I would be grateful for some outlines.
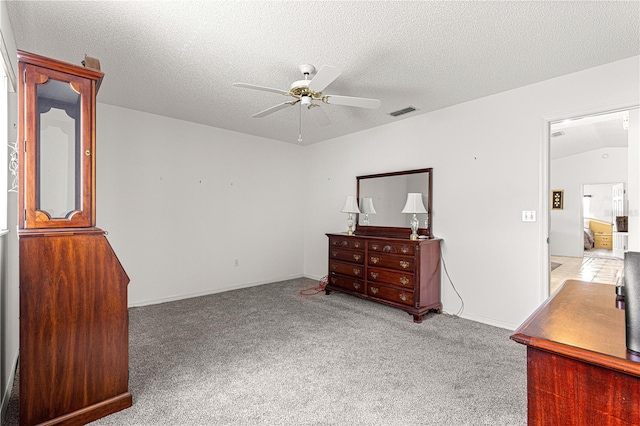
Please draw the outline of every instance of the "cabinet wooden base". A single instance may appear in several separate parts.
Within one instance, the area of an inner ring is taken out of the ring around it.
[[[41,426],[61,426],[84,425],[106,416],[123,410],[132,406],[132,398],[131,393],[127,392],[112,398],[65,415],[47,421],[39,424]]]
[[[21,232],[20,237],[20,421],[21,425],[83,424],[131,406],[131,396],[128,390],[128,328],[127,287],[129,279],[104,235],[104,231],[96,229],[69,230],[65,233]]]
[[[527,357],[528,373],[528,426],[575,425],[625,426],[638,425],[640,421],[640,406],[636,403],[640,394],[640,378],[622,372],[600,367],[542,350],[528,347]]]

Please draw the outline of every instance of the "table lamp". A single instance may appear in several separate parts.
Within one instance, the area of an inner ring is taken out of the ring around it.
[[[413,215],[410,223],[412,232],[410,238],[412,240],[416,240],[420,238],[417,233],[419,225],[419,221],[417,217],[417,213],[428,213],[424,205],[422,198],[422,193],[408,193],[407,200],[405,205],[401,213],[408,213]]]

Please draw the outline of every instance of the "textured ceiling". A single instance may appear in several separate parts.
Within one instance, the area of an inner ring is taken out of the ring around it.
[[[7,7],[18,49],[78,64],[86,54],[99,59],[106,74],[98,98],[100,102],[292,143],[298,141],[299,107],[289,107],[258,120],[250,115],[285,101],[280,94],[231,87],[235,81],[289,90],[291,82],[302,78],[297,66],[306,62],[315,66],[332,65],[342,70],[342,75],[323,92],[327,94],[377,98],[383,102],[378,111],[329,104],[322,107],[332,123],[322,127],[302,112],[302,137],[305,145],[397,121],[459,103],[640,54],[640,2],[544,1],[454,2],[286,1],[148,1],[7,1]],[[419,109],[415,112],[395,118],[388,113],[409,106]]]

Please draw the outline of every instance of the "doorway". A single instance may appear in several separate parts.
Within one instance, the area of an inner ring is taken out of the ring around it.
[[[622,269],[622,258],[625,248],[617,247],[614,258],[614,234],[618,232],[616,216],[625,216],[628,206],[617,198],[617,205],[614,209],[614,184],[627,188],[630,178],[637,179],[637,165],[629,161],[629,109],[625,109],[555,121],[549,124],[549,183],[551,192],[556,198],[550,202],[549,225],[549,257],[550,265],[549,292],[553,293],[558,286],[567,279],[575,279],[614,284]],[[591,232],[593,243],[587,243]],[[623,239],[619,238],[615,241],[619,244]],[[561,203],[556,202],[559,195]]]

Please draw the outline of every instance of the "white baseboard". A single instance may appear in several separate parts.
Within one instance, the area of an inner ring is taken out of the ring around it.
[[[18,366],[18,351],[15,355],[14,361],[11,368],[7,383],[3,384],[5,388],[4,389],[3,396],[0,408],[0,424],[2,419],[4,419],[11,394],[12,389],[15,378],[16,371]]]
[[[301,278],[306,278],[302,275],[294,275],[296,276],[282,277],[269,280],[264,280],[233,285],[201,292],[178,294],[167,297],[132,302],[128,307],[137,307],[157,304],[192,298],[225,292],[245,288],[289,280]]]
[[[477,322],[513,331],[518,328],[519,324],[515,325],[510,323],[506,323],[495,319],[481,316],[471,315],[467,315],[463,313],[460,318],[466,319]]]
[[[314,280],[319,281],[325,277],[326,275],[326,274],[321,276],[309,275],[304,275],[305,278],[313,279]]]

